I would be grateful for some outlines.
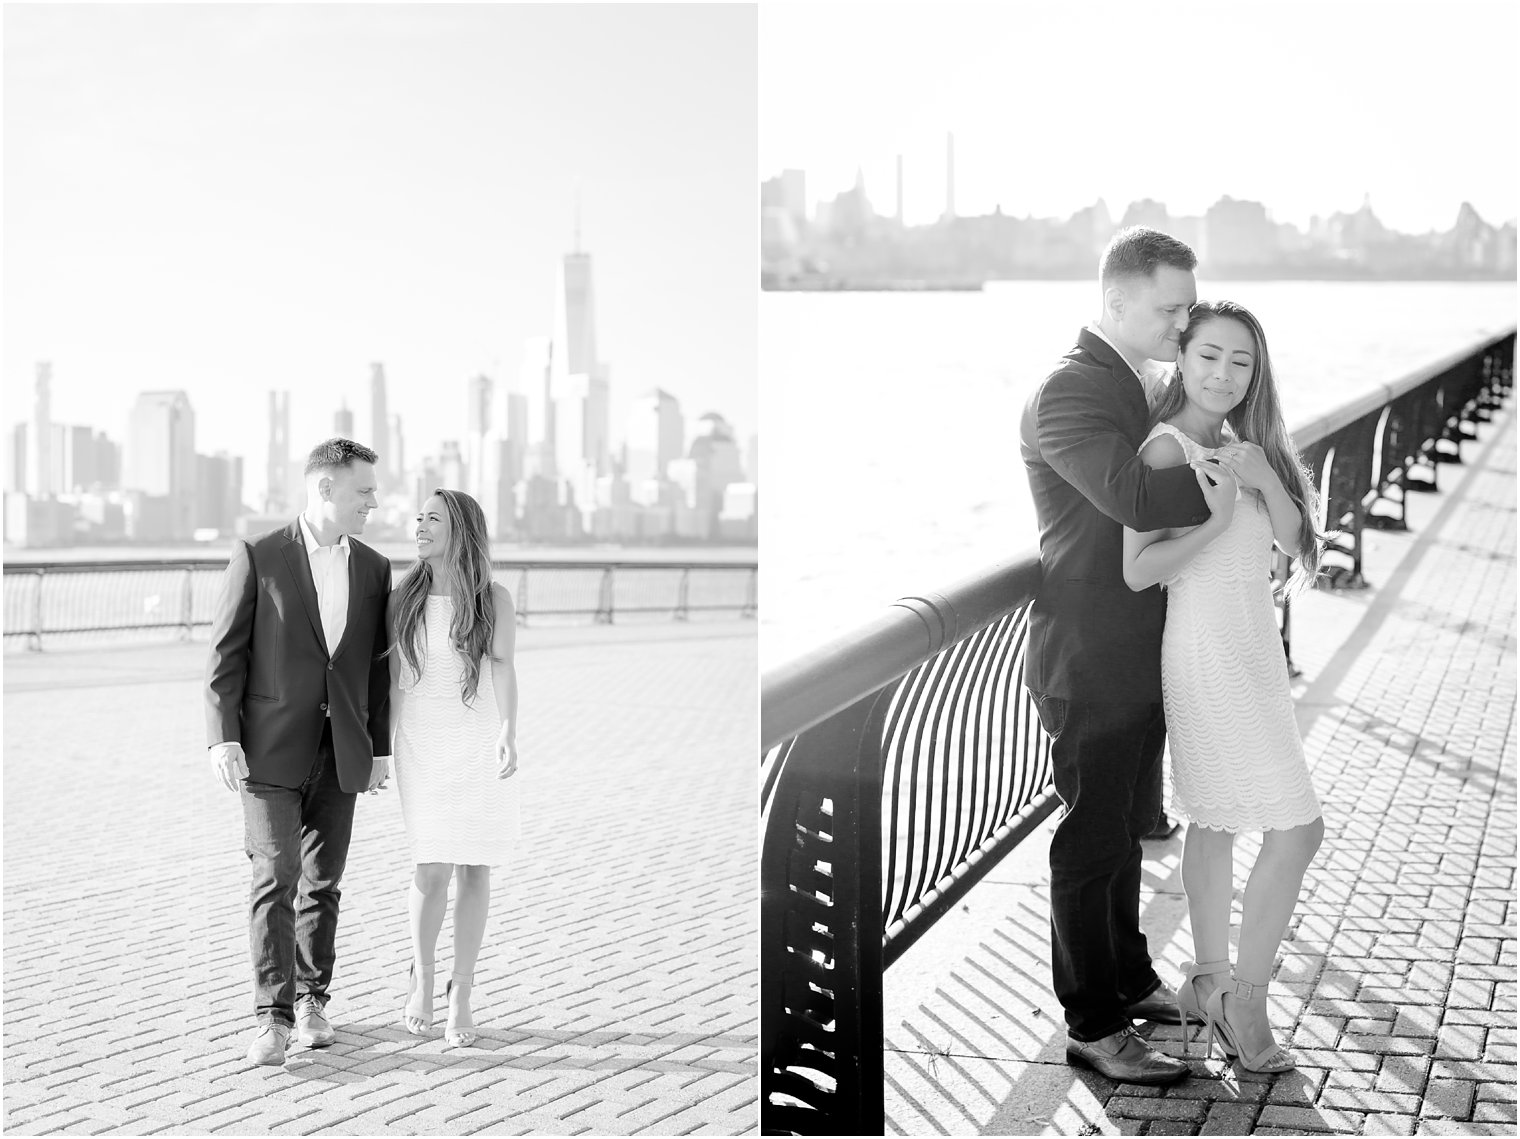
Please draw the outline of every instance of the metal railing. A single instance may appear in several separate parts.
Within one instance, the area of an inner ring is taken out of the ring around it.
[[[1055,808],[1049,745],[1021,679],[1028,610],[1039,584],[1038,554],[1030,551],[939,592],[900,600],[874,621],[764,675],[762,681],[761,1122],[764,1133],[880,1134],[883,1129],[883,971]],[[1515,333],[1512,329],[1293,428],[1294,439],[1321,488],[1324,524],[1338,531],[1324,585],[1362,586],[1361,533],[1366,525],[1407,526],[1406,494],[1435,485],[1439,463],[1460,461],[1460,446],[1512,391]],[[1289,649],[1290,611],[1282,606],[1284,650]]]
[[[123,561],[7,563],[4,567],[4,638],[23,640],[29,649],[41,650],[44,637],[170,632],[188,640],[197,628],[209,628],[227,557],[200,557]],[[757,611],[758,563],[713,564],[672,561],[523,561],[494,559],[494,576],[512,592],[520,625],[539,618],[582,617],[609,624],[621,617],[668,613],[674,620],[687,620],[699,613],[730,612],[752,618]],[[392,558],[393,574],[398,578],[413,560]]]

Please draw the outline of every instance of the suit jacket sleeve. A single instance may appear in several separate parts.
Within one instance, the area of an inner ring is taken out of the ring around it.
[[[224,572],[212,623],[206,685],[208,747],[220,742],[242,742],[241,711],[247,686],[249,655],[254,622],[257,580],[253,567],[251,549],[245,540],[234,542],[231,558]]]
[[[1061,477],[1079,490],[1101,512],[1133,530],[1144,531],[1200,524],[1211,516],[1190,466],[1161,470],[1147,468],[1130,441],[1106,378],[1068,372],[1055,375],[1044,386],[1037,408],[1037,430],[1041,455]]]
[[[392,755],[392,741],[390,719],[390,665],[386,654],[390,643],[389,624],[386,618],[392,576],[389,561],[382,557],[378,572],[382,580],[380,595],[380,618],[376,623],[376,632],[370,661],[368,706],[370,710],[368,728],[375,757]]]

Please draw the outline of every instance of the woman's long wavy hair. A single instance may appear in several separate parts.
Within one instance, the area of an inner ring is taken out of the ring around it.
[[[443,500],[450,525],[443,559],[451,571],[453,612],[448,641],[462,659],[461,700],[468,706],[477,694],[482,660],[489,652],[494,632],[495,612],[488,533],[484,512],[474,497],[459,491],[437,487],[432,493]],[[419,558],[396,588],[394,640],[389,652],[399,652],[415,674],[420,674],[425,648],[426,601],[433,582],[433,569],[427,560]]]
[[[1260,445],[1271,467],[1300,513],[1299,552],[1296,568],[1286,588],[1292,594],[1312,584],[1318,572],[1326,536],[1319,529],[1320,504],[1313,477],[1302,460],[1286,428],[1263,329],[1255,316],[1243,307],[1231,301],[1200,301],[1190,309],[1188,326],[1181,336],[1181,350],[1184,354],[1197,333],[1213,319],[1231,319],[1245,326],[1255,341],[1255,362],[1246,395],[1225,417],[1236,438]],[[1152,415],[1152,424],[1173,418],[1188,402],[1180,375],[1181,359],[1179,355],[1179,371]]]

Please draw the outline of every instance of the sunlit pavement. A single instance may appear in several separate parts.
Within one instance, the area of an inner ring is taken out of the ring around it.
[[[319,1052],[294,1046],[284,1068],[250,1069],[242,1057],[253,1025],[246,919],[249,879],[238,800],[212,778],[205,757],[201,685],[205,643],[7,653],[4,662],[4,1128],[9,1132],[465,1134],[470,1133],[742,1133],[756,1129],[756,624],[727,621],[531,629],[520,632],[523,856],[516,868],[493,873],[493,906],[474,991],[479,1041],[465,1050],[409,1036],[400,1025],[408,951],[407,896],[410,874],[396,792],[360,797],[343,896],[332,1003],[337,1043]],[[444,1020],[450,925],[439,938],[437,1024]]]
[[[1192,1049],[1192,1077],[1165,1090],[1118,1084],[1064,1064],[1064,1022],[1049,985],[1048,846],[1053,819],[999,866],[886,973],[886,1106],[889,1134],[1516,1134],[1515,782],[1516,444],[1513,412],[1506,412],[1462,448],[1466,464],[1440,468],[1440,494],[1412,496],[1410,533],[1367,532],[1364,593],[1315,593],[1293,607],[1293,656],[1305,674],[1294,684],[1299,719],[1328,830],[1273,976],[1271,1016],[1279,1037],[1298,1056],[1297,1070],[1274,1078],[1249,1075]],[[1153,956],[1169,984],[1192,953],[1180,873],[1181,837],[1148,845],[1142,908]],[[1153,1044],[1180,1055],[1179,1029],[1141,1025]],[[1236,870],[1236,933],[1240,891],[1258,844],[1240,842]]]

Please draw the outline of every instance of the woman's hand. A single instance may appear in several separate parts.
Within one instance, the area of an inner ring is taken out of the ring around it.
[[[1262,492],[1277,482],[1277,477],[1261,447],[1253,442],[1237,441],[1224,446],[1216,455],[1222,465],[1228,469],[1240,485]]]
[[[497,742],[498,766],[498,778],[503,780],[514,776],[518,766],[518,756],[514,730],[511,721],[504,721]]]
[[[1213,520],[1226,527],[1232,519],[1236,501],[1237,483],[1231,471],[1226,467],[1203,460],[1198,460],[1191,463]]]

